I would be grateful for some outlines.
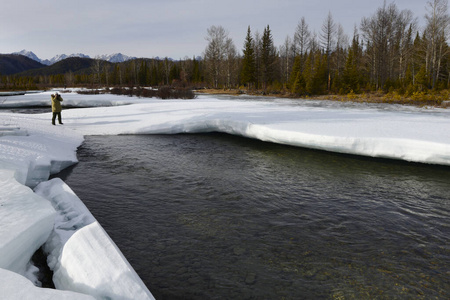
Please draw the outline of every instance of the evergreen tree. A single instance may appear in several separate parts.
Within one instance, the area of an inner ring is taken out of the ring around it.
[[[250,88],[255,82],[255,61],[253,43],[253,39],[251,35],[250,25],[248,29],[243,52],[244,56],[242,60],[241,80],[243,84],[245,84]]]
[[[359,92],[360,80],[360,73],[358,70],[358,61],[357,57],[359,50],[359,43],[357,38],[355,34],[352,43],[352,45],[349,50],[346,62],[343,73],[343,84],[344,92],[348,93],[352,91],[356,93]]]
[[[140,66],[138,74],[138,81],[140,86],[144,86],[148,84],[148,71],[147,64],[145,60],[142,60]]]
[[[151,72],[151,77],[150,84],[153,86],[157,86],[161,80],[161,78],[160,78],[157,66],[157,62],[156,64],[153,60]]]
[[[170,84],[175,80],[179,80],[180,78],[180,71],[178,66],[175,62],[171,67],[169,74],[169,84]]]
[[[313,87],[312,89],[313,82],[312,73],[313,55],[311,51],[306,55],[306,59],[304,67],[302,74],[303,78],[305,82],[305,94],[312,94]]]
[[[113,86],[122,84],[121,83],[120,80],[120,68],[118,64],[117,63],[114,67],[112,72],[110,76],[110,82]]]
[[[294,84],[293,83],[292,93],[296,94],[297,95],[301,95],[305,94],[306,90],[306,82],[302,72],[297,72],[296,78]]]
[[[261,70],[263,89],[266,90],[267,86],[273,82],[274,78],[274,74],[275,70],[274,70],[276,58],[276,52],[272,36],[269,26],[268,24],[264,31],[262,39],[261,67]]]
[[[313,72],[311,88],[311,93],[316,95],[323,94],[328,90],[328,85],[329,81],[328,80],[329,76],[328,69],[328,58],[326,54],[322,54],[319,50],[315,55]]]
[[[192,74],[193,72],[192,78],[192,82],[197,83],[201,82],[200,67],[199,63],[194,56],[193,63],[193,69]]]
[[[422,91],[427,89],[429,84],[428,72],[427,72],[425,64],[424,66],[423,64],[419,71],[415,76],[415,80],[416,84],[417,85],[419,90]]]
[[[297,88],[295,88],[295,85],[299,74],[302,74],[302,62],[303,60],[302,55],[297,55],[295,58],[293,68],[290,77],[291,81],[290,79],[289,85],[292,93],[298,94],[298,92],[296,92]]]

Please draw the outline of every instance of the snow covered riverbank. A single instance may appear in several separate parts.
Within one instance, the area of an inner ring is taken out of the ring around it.
[[[90,107],[62,111],[64,126],[51,126],[51,113],[29,115],[0,112],[0,272],[5,280],[0,283],[0,290],[7,291],[11,299],[23,299],[25,291],[11,289],[9,285],[18,286],[25,280],[17,273],[33,279],[33,268],[28,263],[32,254],[46,241],[44,248],[49,255],[49,265],[55,271],[54,279],[56,288],[74,291],[61,293],[59,299],[79,299],[80,293],[99,298],[105,297],[124,299],[152,299],[151,294],[112,241],[78,198],[65,183],[57,179],[47,181],[49,176],[76,162],[76,150],[86,135],[151,134],[169,134],[219,131],[279,143],[345,153],[450,166],[450,111],[443,109],[424,109],[394,106],[329,103],[325,102],[223,97],[227,100],[204,95],[194,100],[166,100],[144,99],[107,95],[80,95],[71,93],[63,95],[63,105],[74,107]],[[0,107],[37,106],[49,105],[49,92],[9,97]],[[36,299],[48,297],[47,292],[27,285],[27,297]]]

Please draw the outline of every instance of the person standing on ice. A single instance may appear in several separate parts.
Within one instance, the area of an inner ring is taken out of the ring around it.
[[[62,109],[61,103],[63,100],[60,94],[59,95],[57,91],[56,93],[51,95],[52,107],[53,116],[52,119],[52,124],[55,125],[55,120],[57,115],[58,117],[59,124],[63,124],[62,121],[61,113]]]

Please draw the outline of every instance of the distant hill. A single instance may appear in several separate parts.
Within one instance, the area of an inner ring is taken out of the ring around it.
[[[10,75],[18,73],[29,70],[45,67],[45,65],[30,58],[22,55],[10,54],[0,54],[0,75]]]
[[[94,59],[86,57],[81,57],[75,56],[66,58],[58,61],[50,65],[46,65],[38,62],[30,58],[29,56],[34,56],[32,52],[23,53],[29,55],[27,56],[15,54],[0,54],[0,75],[7,75],[32,76],[44,76],[71,73],[75,75],[80,74],[88,75],[99,71],[103,73],[106,67],[108,70],[112,70],[114,64],[127,64],[133,61],[146,61],[150,61],[154,59],[142,58],[134,58],[128,57],[119,53],[109,56],[98,57]]]
[[[94,72],[96,64],[98,64],[98,60],[93,59],[89,58],[77,57],[69,57],[53,64],[49,66],[45,66],[41,68],[29,70],[24,72],[20,73],[20,75],[27,76],[46,75],[50,75],[63,74],[71,72],[75,74],[90,74]],[[102,63],[101,67],[104,67],[105,63],[109,66],[113,64],[102,60]]]
[[[67,55],[65,54],[57,55],[50,59],[51,60],[45,59],[47,60],[41,60],[41,64],[42,63],[46,65],[52,65],[60,61],[64,60],[68,58],[77,58],[75,57],[82,58],[90,58],[89,56],[81,53],[77,53],[75,54]]]

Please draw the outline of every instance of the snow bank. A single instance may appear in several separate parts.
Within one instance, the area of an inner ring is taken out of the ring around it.
[[[7,269],[25,275],[27,266],[30,259],[36,250],[47,240],[53,227],[55,212],[50,203],[46,200],[38,196],[29,188],[17,182],[14,178],[13,171],[8,171],[0,170],[0,268]]]
[[[388,110],[370,106],[348,107],[314,107],[308,102],[304,105],[288,100],[281,102],[231,100],[223,101],[212,98],[204,97],[193,101],[179,100],[168,101],[156,100],[124,107],[110,107],[70,110],[64,112],[67,126],[84,135],[151,134],[174,134],[178,133],[223,132],[278,143],[337,152],[375,157],[379,157],[434,164],[450,165],[450,111],[443,109],[416,109],[393,106],[394,110]]]
[[[50,267],[54,272],[54,284],[57,289],[74,291],[91,295],[98,299],[154,299],[151,294],[119,249],[81,201],[67,185],[59,179],[54,179],[38,185],[35,189],[36,194],[48,199],[58,213],[55,222],[55,227],[50,237],[44,246],[44,250],[49,253],[48,262]]]
[[[59,172],[63,169],[77,162],[76,154],[76,150],[83,140],[83,136],[70,130],[64,130],[53,128],[42,122],[36,122],[27,115],[16,114],[0,113],[0,169],[14,170],[14,176],[18,182],[31,187],[44,180],[47,180],[50,174],[54,174]]]
[[[50,300],[48,299],[67,300],[95,300],[95,298],[88,295],[67,291],[62,291],[44,288],[39,288],[33,285],[31,281],[16,273],[6,270],[0,268],[0,288],[2,299],[13,300],[32,300],[43,299]]]

